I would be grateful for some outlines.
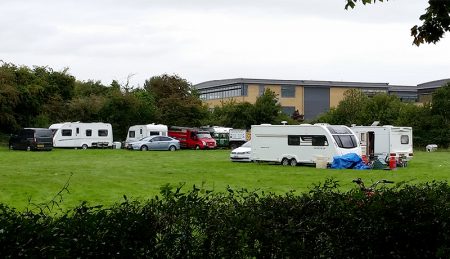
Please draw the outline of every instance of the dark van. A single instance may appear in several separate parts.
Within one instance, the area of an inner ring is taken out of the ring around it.
[[[52,150],[53,146],[53,139],[52,130],[45,128],[25,128],[21,130],[17,135],[12,135],[9,141],[9,149],[14,150],[20,149],[29,151],[30,150]]]

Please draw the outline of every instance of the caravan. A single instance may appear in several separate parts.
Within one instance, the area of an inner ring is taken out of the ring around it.
[[[399,127],[388,125],[384,126],[352,126],[352,129],[356,134],[361,143],[362,154],[371,159],[378,157],[387,159],[389,157],[395,157],[397,163],[406,165],[404,162],[411,160],[413,156],[413,150],[412,127]]]
[[[126,145],[132,142],[138,141],[139,140],[145,137],[156,135],[165,136],[167,136],[168,132],[168,127],[165,125],[151,123],[153,124],[139,125],[135,125],[130,127],[128,131],[125,143]]]
[[[103,148],[108,147],[112,147],[113,139],[113,135],[112,128],[111,124],[107,123],[92,123],[70,122],[66,122],[62,123],[54,124],[49,127],[53,133],[53,146],[56,147],[79,148],[85,149],[93,147],[99,147]]]
[[[319,161],[325,161],[329,163],[333,162],[333,157],[351,153],[361,154],[361,150],[360,145],[355,135],[351,129],[345,126],[322,124],[304,124],[300,125],[253,125],[251,131],[251,137],[252,143],[250,159],[256,162],[261,161],[281,163],[283,165],[289,165],[294,166],[300,163],[315,163]]]

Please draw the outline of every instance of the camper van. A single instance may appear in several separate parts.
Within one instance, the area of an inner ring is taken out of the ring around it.
[[[107,123],[93,123],[71,122],[66,122],[62,123],[54,124],[49,127],[53,133],[53,147],[76,148],[80,148],[85,149],[95,147],[101,148],[112,147],[113,139],[113,135],[112,128],[111,124]]]
[[[362,151],[362,155],[372,159],[376,157],[386,158],[391,157],[395,157],[397,163],[408,161],[413,157],[413,150],[412,127],[399,127],[388,125],[383,126],[352,126],[351,128],[356,134],[360,142]]]
[[[251,129],[251,137],[252,143],[250,159],[256,162],[260,161],[281,163],[283,165],[288,165],[295,166],[300,163],[304,163],[313,164],[320,160],[330,163],[333,161],[333,157],[351,153],[361,154],[361,150],[360,145],[353,131],[348,127],[339,125],[317,124],[304,124],[300,125],[253,125]]]
[[[145,137],[156,135],[164,136],[168,136],[168,127],[165,125],[151,123],[153,124],[141,125],[135,125],[130,127],[127,134],[126,140],[126,144],[137,141]]]

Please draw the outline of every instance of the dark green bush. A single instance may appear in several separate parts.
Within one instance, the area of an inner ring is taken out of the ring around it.
[[[187,192],[168,186],[162,188],[162,195],[143,203],[125,199],[123,203],[107,208],[99,206],[90,207],[85,203],[63,215],[53,216],[42,210],[38,212],[29,211],[21,212],[0,204],[0,258],[32,257],[45,258],[250,258],[448,258],[450,254],[450,188],[448,184],[436,182],[418,185],[406,185],[384,190],[379,194],[369,197],[355,190],[343,193],[337,190],[336,182],[328,180],[325,184],[315,187],[308,193],[297,195],[293,193],[279,195],[228,189],[226,193],[214,193],[195,188]]]

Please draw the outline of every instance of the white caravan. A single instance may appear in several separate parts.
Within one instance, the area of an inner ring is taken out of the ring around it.
[[[165,125],[151,123],[153,124],[141,125],[135,125],[130,127],[128,131],[126,141],[126,145],[132,142],[137,141],[145,137],[156,135],[165,136],[167,136],[168,131],[168,127]]]
[[[379,157],[384,158],[391,157],[395,157],[398,162],[400,157],[405,161],[409,161],[413,156],[413,150],[412,127],[399,127],[388,125],[384,126],[352,126],[351,128],[356,134],[361,143],[362,154],[370,158]]]
[[[301,125],[253,125],[251,131],[252,148],[251,149],[251,160],[256,162],[261,161],[274,162],[294,166],[298,163],[315,163],[319,161],[326,161],[331,164],[333,157],[351,153],[361,154],[361,150],[360,145],[353,131],[349,128],[345,126],[322,124],[303,124]]]
[[[66,122],[62,123],[54,124],[49,127],[53,133],[53,146],[56,147],[79,148],[86,149],[92,147],[112,147],[113,139],[113,133],[111,124],[107,123],[93,123],[71,122]]]

